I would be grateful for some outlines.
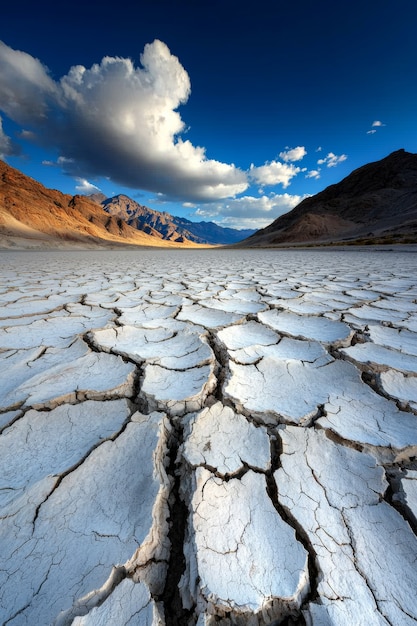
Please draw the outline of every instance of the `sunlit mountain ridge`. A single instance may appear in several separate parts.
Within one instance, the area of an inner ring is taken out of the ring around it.
[[[103,199],[100,202],[106,212],[114,216],[119,217],[134,228],[169,241],[181,241],[185,239],[201,244],[226,245],[238,242],[257,232],[253,229],[240,230],[222,227],[212,222],[194,222],[185,218],[174,216],[167,212],[160,212],[138,203],[125,195],[121,194],[111,198]]]

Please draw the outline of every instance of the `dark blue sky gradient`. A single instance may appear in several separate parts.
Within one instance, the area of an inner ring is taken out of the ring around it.
[[[310,171],[317,167],[317,160],[330,152],[348,157],[334,168],[321,167],[320,179],[306,178],[305,173],[299,173],[285,190],[280,186],[264,188],[264,193],[312,194],[339,180],[362,164],[379,159],[400,148],[417,153],[417,4],[414,0],[329,2],[234,1],[149,0],[145,2],[84,3],[78,2],[17,2],[3,7],[0,22],[0,39],[11,48],[24,51],[42,61],[56,81],[78,63],[88,68],[106,56],[130,57],[138,67],[144,46],[157,38],[164,42],[186,70],[191,80],[191,96],[178,110],[189,131],[182,136],[196,146],[205,146],[207,158],[234,164],[244,170],[273,161],[287,147],[305,146],[307,154],[297,165]],[[74,179],[39,165],[47,153],[26,145],[24,151],[31,158],[9,157],[8,162],[45,182],[74,194]],[[154,207],[193,216],[179,203],[158,207],[156,198],[145,190],[123,190],[131,195],[139,194]],[[17,127],[1,112],[5,133],[14,132]],[[374,127],[375,133],[367,134],[375,120],[381,120],[384,126]],[[242,194],[259,195],[257,186]],[[114,183],[115,193],[123,189]]]

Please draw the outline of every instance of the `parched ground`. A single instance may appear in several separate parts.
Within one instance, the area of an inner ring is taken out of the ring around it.
[[[132,626],[293,625],[334,626],[413,625],[417,620],[417,252],[345,250],[188,250],[0,252],[0,623],[12,626]]]

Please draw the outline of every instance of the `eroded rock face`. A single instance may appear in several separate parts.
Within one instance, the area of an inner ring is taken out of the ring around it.
[[[9,625],[138,626],[261,626],[286,622],[312,625],[410,625],[416,622],[417,503],[417,253],[301,251],[204,251],[197,252],[13,253],[3,253],[0,302],[0,622]]]

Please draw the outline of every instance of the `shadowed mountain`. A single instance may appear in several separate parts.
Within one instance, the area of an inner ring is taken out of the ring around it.
[[[63,247],[67,246],[90,247],[117,245],[154,246],[173,247],[180,244],[163,240],[160,235],[152,236],[129,226],[122,218],[107,214],[100,205],[84,196],[79,195],[73,196],[48,189],[41,184],[0,160],[0,246],[8,248],[17,247]],[[183,238],[184,244],[196,246]]]
[[[272,224],[258,231],[239,245],[246,247],[259,247],[298,243],[306,244],[335,242],[334,243],[359,241],[365,243],[390,242],[417,242],[417,155],[399,149],[382,160],[365,165],[355,170],[342,181],[303,201],[290,212],[276,219]]]
[[[161,236],[164,240],[173,241],[180,241],[187,240],[202,244],[225,245],[238,242],[256,232],[250,229],[242,230],[221,227],[212,222],[193,222],[184,218],[174,216],[166,212],[160,212],[149,208],[138,203],[127,196],[122,194],[103,200],[99,198],[102,194],[93,194],[92,198],[100,203],[106,212],[123,220],[136,229],[155,236]]]

